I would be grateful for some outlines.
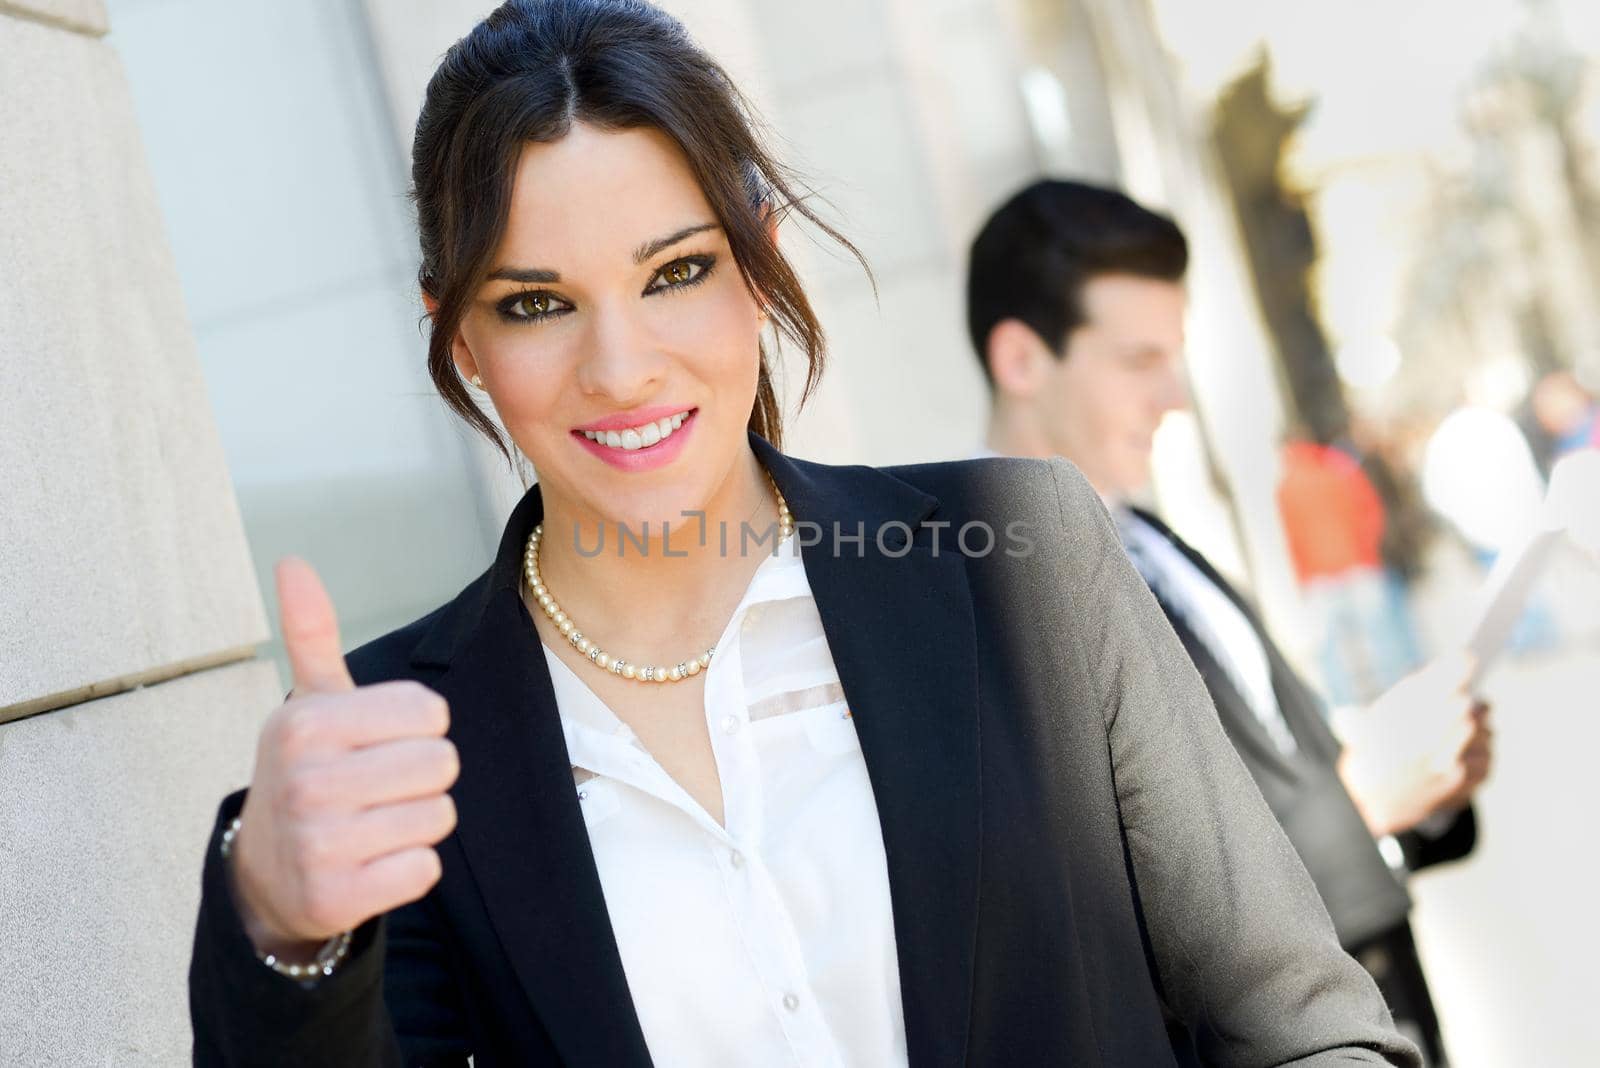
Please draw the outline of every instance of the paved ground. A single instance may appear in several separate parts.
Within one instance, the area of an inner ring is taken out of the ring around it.
[[[1479,796],[1479,848],[1468,861],[1414,878],[1414,923],[1456,1068],[1600,1068],[1600,837],[1600,643],[1591,636],[1560,651],[1525,657],[1503,668],[1487,682],[1496,715],[1497,768]]]

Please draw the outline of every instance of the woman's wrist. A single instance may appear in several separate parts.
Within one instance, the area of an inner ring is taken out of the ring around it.
[[[261,912],[252,906],[240,876],[237,859],[232,855],[242,819],[236,817],[224,831],[219,846],[235,908],[246,936],[260,961],[273,970],[290,978],[302,980],[330,975],[349,953],[352,932],[346,931],[324,941],[299,939],[284,936],[262,917]]]

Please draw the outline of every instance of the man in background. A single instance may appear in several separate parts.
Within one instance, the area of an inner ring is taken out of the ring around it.
[[[1470,798],[1489,770],[1487,711],[1461,692],[1468,666],[1463,657],[1435,662],[1381,695],[1363,717],[1368,728],[1342,745],[1326,725],[1321,700],[1291,669],[1247,601],[1200,556],[1154,516],[1128,503],[1149,481],[1152,438],[1164,414],[1187,403],[1181,360],[1184,340],[1186,241],[1176,224],[1114,191],[1073,182],[1041,180],[1016,194],[990,217],[971,248],[967,295],[968,325],[993,398],[985,455],[1066,458],[1078,466],[1107,503],[1133,562],[1150,586],[1204,679],[1226,732],[1297,850],[1324,899],[1342,943],[1372,974],[1403,1032],[1417,1042],[1434,1068],[1446,1065],[1437,1020],[1408,923],[1407,871],[1466,855],[1476,839]]]

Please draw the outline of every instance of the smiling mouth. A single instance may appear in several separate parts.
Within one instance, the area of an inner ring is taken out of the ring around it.
[[[618,430],[590,430],[574,431],[596,444],[621,451],[631,452],[650,448],[666,440],[698,411],[694,407],[657,420]]]

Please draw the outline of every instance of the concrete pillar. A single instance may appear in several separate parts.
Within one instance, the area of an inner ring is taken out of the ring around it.
[[[1221,566],[1248,584],[1269,625],[1291,658],[1304,663],[1302,606],[1275,500],[1284,417],[1276,364],[1254,297],[1232,207],[1227,200],[1200,119],[1180,92],[1171,59],[1159,36],[1148,3],[1117,0],[1084,0],[1083,7],[1103,67],[1123,172],[1123,187],[1138,200],[1169,211],[1184,228],[1190,243],[1191,265],[1187,279],[1191,302],[1186,354],[1195,410],[1204,431],[1169,458],[1190,462],[1164,465],[1160,441],[1157,447],[1157,492],[1175,525]],[[1212,464],[1226,485],[1223,501],[1210,491]]]
[[[258,720],[280,698],[274,668],[253,656],[268,631],[118,58],[103,40],[106,14],[98,0],[0,2],[0,263],[0,473],[0,998],[0,1063],[38,1065],[171,1065],[187,1061],[189,1045],[185,976],[201,854],[217,799],[247,779]]]

